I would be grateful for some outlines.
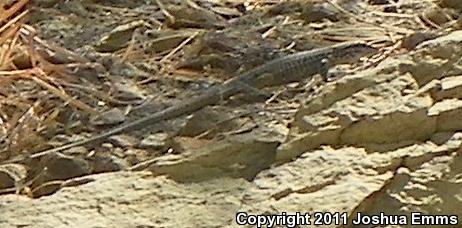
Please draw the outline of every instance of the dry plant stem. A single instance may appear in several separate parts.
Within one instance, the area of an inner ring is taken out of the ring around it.
[[[378,16],[394,17],[401,18],[415,18],[416,14],[404,14],[400,13],[386,12],[376,11],[372,11],[371,13]]]
[[[121,61],[124,62],[127,60],[127,59],[132,53],[135,47],[136,41],[136,36],[138,29],[135,29],[128,45],[124,53],[121,58]]]
[[[323,30],[319,31],[314,31],[309,35],[314,34],[321,34],[330,33],[341,32],[360,31],[364,31],[362,32],[368,31],[375,32],[373,31],[378,31],[385,32],[389,30],[380,27],[374,26],[370,26],[366,27],[362,26],[363,27],[356,27],[338,28],[333,28],[331,29],[327,28]],[[295,37],[301,37],[300,35],[296,35]]]
[[[87,59],[67,49],[58,46],[53,44],[48,41],[47,42],[34,35],[36,32],[34,28],[28,25],[23,25],[21,29],[20,28],[20,33],[26,37],[28,37],[32,36],[34,42],[29,42],[31,45],[36,43],[40,45],[49,50],[55,51],[55,52],[69,57],[75,61],[82,63],[87,63],[91,62]]]
[[[9,18],[24,7],[29,1],[30,0],[20,0],[13,5],[13,6],[8,9],[4,11],[0,14],[0,23],[4,21],[8,18]]]
[[[162,67],[157,74],[158,76],[166,71],[166,67],[163,64],[165,62],[169,59],[177,52],[181,49],[188,43],[193,39],[200,33],[198,32],[196,32],[186,39],[171,51],[158,62],[162,64]],[[139,82],[138,84],[146,84],[154,80],[155,80],[155,76],[153,76]]]
[[[9,77],[1,77],[0,80],[1,81],[8,81],[15,80],[21,78],[25,78],[29,79],[28,75],[32,73],[33,69],[28,69],[24,70],[18,70],[4,71],[0,71],[0,76],[7,76]]]
[[[374,66],[381,62],[383,60],[388,57],[395,51],[401,48],[402,41],[398,41],[398,42],[394,44],[394,45],[388,48],[384,51],[379,54],[381,55],[375,56],[371,60],[370,58],[368,64],[365,65],[365,67],[369,67]]]
[[[0,53],[0,70],[5,69],[17,68],[11,64],[13,58],[12,54],[13,50],[18,49],[20,48],[20,44],[17,44],[18,38],[19,38],[19,34],[17,31],[19,30],[19,26],[15,26],[15,27],[8,30],[4,36],[0,37],[0,43],[3,43],[5,39],[6,40],[11,38],[12,37],[10,44],[8,45],[6,50],[2,50],[2,53]]]
[[[78,90],[81,90],[91,94],[101,100],[104,100],[105,102],[114,104],[119,105],[128,105],[133,103],[131,102],[127,102],[116,99],[110,96],[106,93],[99,90],[93,87],[84,86],[82,85],[69,83],[64,81],[59,81],[59,85],[60,84],[67,87],[74,88]]]
[[[424,22],[437,29],[441,29],[441,27],[440,26],[436,24],[425,15],[422,15],[422,19]]]
[[[175,17],[168,12],[163,4],[160,0],[156,0],[156,2],[163,14],[169,19],[171,23],[174,23],[175,21]]]
[[[186,39],[165,56],[160,60],[161,63],[169,59],[176,53],[181,49],[188,43],[198,35],[199,34],[198,30],[191,35],[191,36]]]
[[[6,54],[6,56],[12,56],[13,51],[19,49],[20,45],[18,41],[20,37],[19,31],[20,27],[19,25],[17,26],[15,26],[13,30],[14,32],[14,36],[12,38]],[[1,40],[0,42],[1,44]]]
[[[414,19],[414,21],[420,25],[421,26],[425,28],[429,28],[428,27],[422,19],[417,15],[416,15]]]
[[[27,46],[29,54],[30,61],[32,64],[32,69],[25,70],[4,72],[0,72],[0,75],[11,75],[10,77],[4,78],[0,81],[11,81],[12,79],[23,78],[29,79],[34,81],[41,86],[65,101],[78,108],[84,110],[84,111],[93,115],[98,114],[98,112],[94,109],[80,101],[76,100],[65,93],[64,90],[60,90],[38,77],[41,77],[49,81],[53,81],[53,79],[47,76],[43,68],[46,68],[54,70],[60,74],[59,66],[49,63],[40,56],[36,51],[34,45],[36,41],[39,44],[44,45],[48,48],[66,54],[72,58],[83,61],[89,62],[75,54],[64,49],[58,47],[54,47],[42,41],[42,40],[35,36],[35,31],[32,27],[24,25],[19,29],[18,37],[20,34],[24,43],[28,44]],[[42,63],[42,69],[38,67],[38,63]],[[21,75],[18,77],[19,73]]]
[[[40,69],[36,68],[34,69],[23,70],[9,71],[0,71],[0,75],[6,75],[10,77],[4,77],[0,78],[0,82],[15,80],[20,79],[27,79],[35,81],[38,84],[63,100],[80,109],[88,113],[95,115],[99,113],[94,109],[82,102],[71,97],[64,92],[60,90],[41,79],[32,75],[41,75],[46,78],[46,75]]]
[[[16,24],[8,24],[10,25],[6,25],[1,28],[0,29],[1,30],[0,33],[0,44],[4,44],[7,40],[14,36],[14,37],[18,37],[18,32],[21,27],[20,25]],[[25,15],[25,12],[24,14],[18,15],[18,17]],[[6,32],[3,31],[7,30],[6,31]]]
[[[16,23],[28,13],[28,11],[26,10],[14,18],[10,20],[4,25],[1,27],[0,28],[0,33],[4,32],[5,30],[11,26]]]
[[[63,100],[80,109],[88,113],[93,115],[97,115],[99,112],[82,102],[73,98],[64,92],[60,90],[40,79],[36,77],[31,77],[35,82],[41,86],[57,96]]]
[[[9,135],[10,142],[11,144],[15,143],[18,136],[20,136],[19,132],[23,129],[27,128],[30,124],[29,124],[32,117],[33,116],[34,116],[35,111],[34,111],[37,105],[37,102],[35,105],[31,107],[23,114],[20,117],[16,122],[12,123],[10,123],[10,126],[14,128],[7,130],[10,132]]]
[[[411,34],[415,31],[409,29],[392,26],[384,24],[378,24],[374,22],[371,22],[359,16],[354,14],[343,8],[336,3],[331,0],[326,0],[326,1],[341,12],[348,16],[357,20],[358,21],[362,22],[386,29],[388,31],[393,31],[397,33],[407,34]]]

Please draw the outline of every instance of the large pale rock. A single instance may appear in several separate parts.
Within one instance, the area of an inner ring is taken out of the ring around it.
[[[353,210],[364,198],[383,187],[393,176],[391,170],[380,173],[373,167],[374,161],[370,161],[364,149],[346,148],[336,150],[324,148],[322,150],[306,153],[296,160],[260,173],[254,181],[254,185],[246,191],[244,196],[246,200],[240,211],[247,211],[253,214],[261,214],[265,213],[276,214],[282,212],[294,213],[298,211],[304,212],[327,211],[333,212],[338,211],[348,212]]]
[[[462,123],[461,119],[462,111],[462,100],[456,99],[449,99],[436,103],[428,112],[428,116],[437,116],[437,131],[458,131],[462,130]]]
[[[237,227],[234,216],[238,211],[253,214],[273,214],[301,212],[347,212],[350,216],[356,212],[402,214],[417,210],[426,213],[450,213],[461,216],[460,210],[460,152],[462,133],[450,135],[434,135],[434,140],[382,153],[368,153],[363,149],[353,147],[334,149],[327,147],[311,152],[306,152],[296,160],[261,172],[251,182],[241,178],[220,177],[204,181],[180,183],[165,176],[156,176],[151,172],[118,172],[88,176],[83,184],[70,184],[53,195],[33,200],[21,196],[5,195],[0,197],[0,227],[28,226],[41,227],[215,227]]]
[[[407,70],[412,73],[419,85],[424,85],[434,79],[440,79],[450,75],[462,74],[462,68],[456,66],[461,66],[460,58],[462,51],[462,31],[456,31],[444,36],[423,42],[416,48],[417,50],[410,55],[414,63],[402,70]]]
[[[437,86],[431,91],[434,98],[439,101],[445,99],[449,99],[454,98],[461,99],[462,97],[462,76],[453,76],[451,77],[446,77],[441,80],[439,84],[439,86]]]
[[[186,150],[179,154],[174,154],[160,157],[134,167],[133,170],[139,170],[148,167],[152,171],[154,175],[168,175],[172,178],[178,181],[185,181],[189,182],[215,178],[222,176],[230,176],[251,179],[260,171],[269,167],[274,162],[277,146],[281,143],[276,140],[268,138],[258,137],[246,135],[229,138],[218,142],[214,141],[204,144],[199,144],[196,148],[189,146],[181,146]]]
[[[220,227],[231,222],[234,213],[241,203],[240,199],[244,188],[249,184],[242,179],[217,179],[207,182],[180,184],[161,176],[154,178],[150,172],[114,172],[116,173],[101,174],[92,176],[95,180],[89,183],[72,188],[65,188],[50,197],[45,197],[35,200],[29,200],[24,197],[0,197],[0,227],[16,227],[20,226],[41,227],[174,227]]]
[[[305,151],[315,149],[322,145],[356,145],[369,147],[373,145],[406,145],[428,139],[436,132],[461,130],[460,125],[456,119],[459,114],[460,105],[457,99],[460,95],[458,91],[460,86],[455,78],[445,78],[449,75],[462,74],[462,68],[454,65],[459,64],[462,53],[462,32],[457,31],[448,35],[421,43],[416,50],[408,54],[396,55],[385,60],[376,67],[342,79],[326,85],[322,92],[305,100],[296,115],[287,141],[279,147],[276,160],[280,162],[291,160]],[[435,100],[441,101],[435,105]]]
[[[382,212],[386,214],[391,214],[404,215],[409,218],[407,227],[422,227],[422,225],[410,225],[411,213],[418,212],[428,215],[457,216],[459,225],[462,214],[461,211],[461,205],[462,187],[460,174],[461,170],[461,155],[459,151],[445,155],[435,156],[421,161],[418,166],[411,168],[403,168],[398,169],[393,178],[386,187],[365,199],[353,214],[360,212],[364,214],[378,214]],[[444,220],[439,219],[434,222],[435,227],[447,227]],[[459,227],[452,223],[448,223],[454,225],[448,227]]]

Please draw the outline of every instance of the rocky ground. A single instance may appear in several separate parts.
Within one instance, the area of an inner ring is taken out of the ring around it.
[[[462,50],[462,5],[457,1],[277,1],[88,1],[31,1],[17,13],[28,11],[28,16],[16,31],[19,45],[12,49],[13,42],[0,39],[12,54],[11,61],[1,62],[0,77],[1,148],[0,153],[0,227],[238,227],[235,214],[242,212],[255,215],[312,214],[312,224],[304,227],[423,227],[411,223],[412,213],[418,212],[433,216],[435,227],[462,227],[462,66],[461,62]],[[26,159],[27,155],[68,142],[95,135],[120,123],[147,115],[207,90],[211,86],[271,59],[294,52],[351,40],[362,40],[378,48],[380,53],[353,65],[337,66],[330,70],[334,80],[324,83],[318,78],[238,96],[184,117],[113,137],[103,144],[80,147],[34,159]],[[408,221],[356,225],[357,213],[365,215],[393,215],[405,217]],[[314,224],[316,212],[329,212],[325,216],[338,215],[339,224]],[[9,1],[4,8],[10,7],[21,1]]]

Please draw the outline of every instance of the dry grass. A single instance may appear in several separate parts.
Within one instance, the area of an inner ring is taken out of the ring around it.
[[[56,53],[63,54],[69,59],[79,64],[85,64],[86,60],[71,52],[48,43],[40,39],[32,27],[24,23],[24,18],[27,17],[28,11],[25,7],[29,0],[21,0],[6,9],[2,5],[0,15],[0,110],[0,161],[19,153],[30,153],[46,146],[45,140],[37,133],[42,129],[46,128],[55,123],[54,119],[58,116],[62,107],[67,104],[91,114],[97,114],[96,110],[83,102],[78,100],[67,93],[60,84],[73,78],[67,73],[67,64],[56,64],[48,61],[44,53]],[[49,102],[52,97],[60,98],[60,102]]]

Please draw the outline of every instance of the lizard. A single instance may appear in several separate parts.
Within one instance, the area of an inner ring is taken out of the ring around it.
[[[184,101],[160,111],[128,123],[122,124],[98,135],[89,138],[74,142],[33,154],[29,155],[28,158],[37,158],[50,153],[58,152],[79,146],[100,143],[111,136],[145,127],[152,124],[190,114],[201,109],[206,106],[213,105],[221,101],[244,91],[249,88],[256,89],[267,87],[282,85],[298,81],[319,74],[326,80],[329,68],[332,66],[345,63],[353,63],[359,60],[359,58],[377,53],[377,49],[363,42],[345,42],[326,47],[299,52],[275,59],[241,74],[228,80],[221,84],[213,86],[206,90],[203,94],[188,100]]]

